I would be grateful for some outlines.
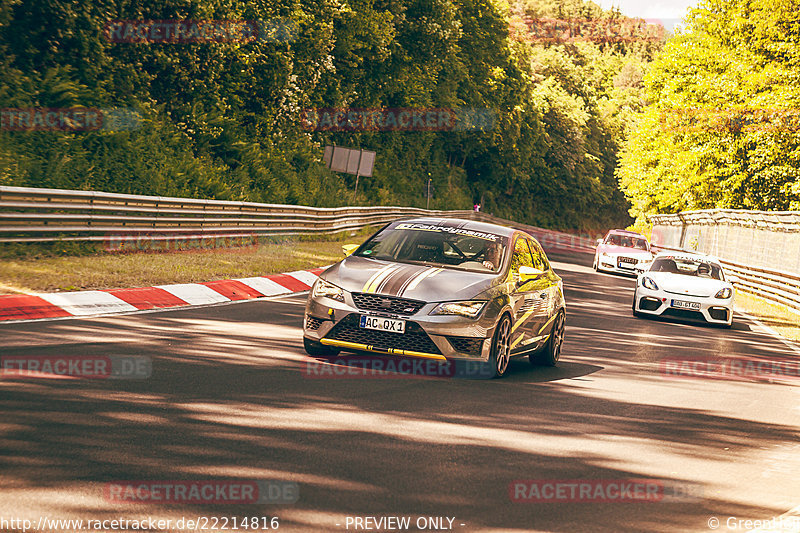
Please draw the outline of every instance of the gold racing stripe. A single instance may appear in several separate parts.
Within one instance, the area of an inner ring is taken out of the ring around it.
[[[389,265],[382,269],[371,278],[367,282],[362,290],[366,293],[374,293],[378,285],[384,278],[390,274],[395,270],[399,268],[397,265]]]
[[[394,271],[390,276],[386,277],[378,287],[375,292],[382,294],[392,295],[396,295],[399,288],[401,288],[406,282],[425,270],[425,267],[422,267],[414,265],[405,265]]]
[[[425,279],[434,276],[439,273],[444,269],[441,268],[432,268],[428,270],[423,272],[418,276],[409,282],[408,286],[403,288],[398,292],[398,296],[402,296],[406,291],[410,291],[417,287],[418,284]]]
[[[367,281],[362,288],[362,292],[366,291],[369,286],[383,271],[388,269],[392,267],[394,265],[386,265],[374,273]]]
[[[402,276],[406,268],[406,267],[399,265],[394,268],[375,280],[369,292],[374,293],[380,293],[384,291],[384,290],[392,279],[396,279],[398,276]]]

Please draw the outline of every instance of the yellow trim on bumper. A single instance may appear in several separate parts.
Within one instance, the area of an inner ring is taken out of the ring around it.
[[[447,360],[444,356],[440,355],[413,351],[390,348],[386,349],[379,349],[372,345],[368,345],[330,339],[321,339],[319,342],[326,345],[378,353],[433,359],[440,360]]]

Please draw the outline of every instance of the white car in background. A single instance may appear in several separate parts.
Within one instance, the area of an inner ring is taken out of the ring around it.
[[[653,260],[650,244],[644,236],[635,232],[617,229],[609,231],[603,240],[598,238],[593,267],[596,271],[622,273],[632,275],[637,275],[637,266]]]
[[[699,320],[727,327],[732,325],[735,292],[732,284],[739,280],[734,276],[727,276],[716,258],[704,254],[683,252],[660,252],[646,269],[638,275],[637,284],[634,294],[633,309],[634,316],[652,315]]]

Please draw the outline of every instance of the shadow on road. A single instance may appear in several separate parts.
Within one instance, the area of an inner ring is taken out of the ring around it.
[[[745,457],[757,436],[759,446],[780,445],[798,438],[797,428],[727,416],[703,409],[618,401],[585,387],[604,371],[623,379],[664,382],[653,362],[676,353],[715,354],[747,351],[769,357],[781,349],[740,327],[729,331],[630,318],[626,280],[610,285],[607,278],[565,276],[569,318],[563,362],[556,368],[532,367],[526,360],[514,361],[506,379],[489,381],[442,379],[311,379],[304,373],[305,357],[299,329],[303,307],[295,301],[261,302],[158,314],[6,327],[2,333],[8,341],[0,356],[43,353],[65,355],[136,354],[153,358],[153,377],[142,381],[0,380],[3,478],[0,487],[8,505],[45,504],[52,515],[85,515],[100,519],[131,513],[155,514],[176,508],[112,503],[102,499],[103,484],[114,481],[255,478],[292,480],[301,484],[300,501],[293,506],[181,506],[181,515],[277,514],[288,531],[335,531],[334,516],[395,514],[453,516],[468,525],[461,530],[624,531],[694,531],[710,516],[762,516],[765,511],[709,492],[700,501],[687,503],[526,504],[510,502],[508,484],[517,479],[626,479],[647,477],[647,459],[627,456],[618,443],[645,441],[651,449],[667,450],[688,465],[718,460],[722,449],[730,457]],[[690,478],[689,471],[677,466],[668,481],[681,482]],[[77,483],[82,497],[54,497]]]

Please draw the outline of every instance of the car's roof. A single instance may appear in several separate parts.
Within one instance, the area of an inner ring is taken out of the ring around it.
[[[677,251],[662,251],[657,253],[654,259],[665,257],[684,258],[702,261],[708,261],[718,263],[720,262],[718,258],[714,256],[701,252]]]
[[[609,230],[608,234],[617,234],[622,235],[635,236],[643,238],[646,238],[642,234],[635,232],[627,230],[621,229],[611,229],[613,230]]]
[[[416,218],[404,219],[397,222],[421,224],[449,227],[472,231],[490,233],[506,237],[511,237],[519,230],[503,226],[471,220],[455,218],[420,217]]]

